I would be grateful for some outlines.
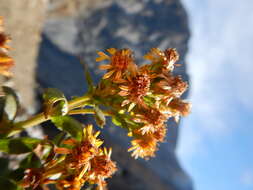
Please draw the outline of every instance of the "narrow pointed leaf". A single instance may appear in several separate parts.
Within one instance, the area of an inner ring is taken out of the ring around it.
[[[106,122],[106,118],[105,118],[104,114],[100,108],[96,106],[95,108],[94,106],[95,115],[94,113],[95,120],[98,126],[102,128],[104,127],[102,126],[104,126]]]
[[[95,88],[94,83],[92,79],[92,77],[89,70],[87,65],[86,65],[82,59],[80,59],[81,64],[83,65],[85,77],[88,87],[88,93],[92,93],[94,89]]]
[[[2,190],[6,189],[4,190],[20,190],[23,188],[18,187],[16,183],[14,182],[16,181],[11,180],[6,178],[0,177],[0,189]]]
[[[116,115],[112,116],[112,123],[116,125],[117,126],[124,128],[128,128],[127,123],[124,119],[125,118],[122,118],[120,114],[114,114]]]
[[[19,166],[21,166],[19,167],[25,169],[30,168],[37,168],[41,167],[41,162],[40,160],[35,153],[30,153],[26,158],[21,161]]]
[[[0,150],[1,152],[5,152],[9,154],[20,154],[30,152],[42,141],[40,139],[25,137],[19,137],[21,138],[9,139],[0,139]]]
[[[56,135],[52,141],[55,145],[59,146],[64,138],[66,134],[65,132],[60,132],[60,133]]]
[[[13,181],[18,182],[23,179],[25,173],[25,169],[21,168],[18,168],[18,169],[11,171],[10,172],[8,175],[8,179],[15,180]],[[23,189],[21,187],[18,188]]]
[[[58,117],[53,117],[51,120],[55,125],[57,128],[68,133],[69,134],[74,138],[80,141],[82,137],[82,124],[80,122],[69,116],[60,116]]]

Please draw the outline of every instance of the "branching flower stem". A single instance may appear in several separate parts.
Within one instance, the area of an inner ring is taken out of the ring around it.
[[[51,119],[51,117],[50,116],[46,118],[44,114],[45,113],[40,113],[36,115],[27,120],[18,122],[13,124],[13,127],[7,136],[9,137],[19,133],[26,129],[40,124]],[[79,97],[69,101],[68,104],[68,108],[69,110],[68,115],[87,114],[93,114],[94,112],[94,110],[90,109],[83,109],[73,110],[75,109],[84,106],[86,102],[87,102],[92,99],[91,98],[89,95],[84,95],[86,96]],[[108,115],[110,113],[105,113],[105,115]]]

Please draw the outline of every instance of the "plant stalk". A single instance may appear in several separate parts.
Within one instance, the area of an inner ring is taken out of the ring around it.
[[[11,129],[7,135],[9,137],[21,132],[22,131],[27,128],[35,126],[40,124],[51,119],[51,116],[45,117],[44,113],[40,113],[36,115],[27,120],[18,122],[13,124],[13,128]],[[82,113],[78,112],[75,113],[76,110],[72,110],[74,109],[83,106],[86,102],[90,100],[90,96],[86,95],[85,96],[79,97],[69,101],[68,104],[69,113],[67,114],[84,114],[84,109]]]

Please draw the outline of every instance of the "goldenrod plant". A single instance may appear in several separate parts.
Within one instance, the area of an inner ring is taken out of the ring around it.
[[[187,90],[188,86],[180,77],[173,74],[173,70],[179,58],[177,51],[171,48],[162,51],[157,48],[153,48],[143,57],[151,63],[140,66],[136,66],[133,53],[130,49],[120,49],[110,48],[105,52],[99,51],[96,62],[106,62],[99,68],[107,71],[97,85],[94,84],[89,73],[86,68],[86,78],[88,85],[87,93],[80,97],[76,97],[71,100],[67,100],[62,92],[54,88],[46,89],[43,95],[43,112],[33,116],[23,121],[15,121],[19,106],[19,102],[14,90],[8,87],[2,87],[3,94],[0,98],[1,117],[0,128],[0,151],[9,154],[24,154],[25,158],[20,162],[16,169],[11,171],[7,168],[5,172],[0,172],[0,186],[11,189],[47,189],[47,185],[51,184],[60,190],[78,190],[87,185],[93,185],[99,190],[106,190],[106,179],[111,177],[117,170],[116,163],[111,160],[112,149],[103,147],[103,140],[98,138],[100,132],[95,132],[92,125],[84,125],[72,117],[72,115],[80,115],[93,114],[97,125],[102,128],[106,123],[106,119],[110,118],[114,125],[124,128],[131,139],[131,146],[128,150],[134,158],[142,158],[147,159],[154,157],[160,142],[164,141],[167,130],[167,120],[172,117],[178,122],[180,116],[186,116],[190,109],[190,104],[179,98]],[[49,120],[62,132],[52,139],[47,138],[41,139],[26,137],[18,137],[19,133],[28,128],[36,126]],[[9,69],[15,64],[8,54],[10,37],[4,33],[1,18],[0,23],[0,74],[7,76],[11,76]]]

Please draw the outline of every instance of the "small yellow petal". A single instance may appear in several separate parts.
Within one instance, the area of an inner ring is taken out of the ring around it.
[[[120,79],[122,75],[121,71],[117,71],[114,78],[115,80],[119,80]]]
[[[55,148],[55,152],[59,154],[70,154],[71,152],[71,150],[66,148]]]
[[[129,106],[128,111],[129,112],[135,107],[136,103],[132,102]]]
[[[97,62],[99,62],[105,60],[105,58],[103,57],[98,57],[94,60]]]
[[[103,79],[106,79],[111,77],[115,71],[116,70],[112,70],[108,72],[103,76]]]
[[[102,61],[108,59],[109,61],[110,57],[103,52],[99,51],[101,52],[97,52],[97,54],[100,56],[96,58],[96,60],[97,62]]]
[[[98,140],[96,143],[96,146],[99,147],[103,144],[103,141]]]
[[[112,55],[114,55],[117,51],[117,49],[115,48],[110,48],[106,50]]]
[[[100,131],[97,131],[94,136],[94,137],[98,137],[100,133]]]
[[[121,96],[128,96],[129,94],[129,92],[127,91],[120,91],[118,94]]]
[[[120,88],[120,89],[124,91],[128,91],[129,89],[129,87],[128,86],[124,86],[122,85],[118,87]]]
[[[149,54],[144,55],[143,58],[149,60],[153,61],[152,60],[155,58],[153,56],[148,53]]]
[[[121,104],[122,107],[130,103],[130,101],[128,100],[124,100]]]
[[[80,173],[78,177],[79,181],[82,177],[83,178],[84,175],[89,168],[89,164],[86,164]]]
[[[103,70],[107,70],[112,68],[112,66],[110,65],[101,65],[100,64],[99,69]]]
[[[137,146],[134,146],[130,148],[129,147],[128,152],[129,152],[137,148]]]

